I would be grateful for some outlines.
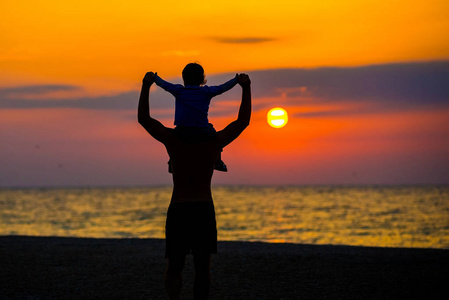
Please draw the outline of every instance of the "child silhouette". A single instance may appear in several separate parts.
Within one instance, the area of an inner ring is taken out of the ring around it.
[[[216,86],[207,86],[203,67],[197,63],[188,63],[182,71],[182,77],[184,82],[184,86],[180,84],[173,84],[164,80],[155,73],[154,76],[154,81],[159,87],[172,94],[175,98],[175,131],[184,141],[196,143],[206,141],[212,139],[215,135],[216,131],[213,126],[208,120],[208,113],[211,100],[213,97],[221,94],[233,88],[237,83],[238,75],[223,84]],[[215,169],[219,171],[227,172],[227,167],[221,159],[221,153],[215,164]],[[171,161],[168,161],[169,172],[172,173]]]

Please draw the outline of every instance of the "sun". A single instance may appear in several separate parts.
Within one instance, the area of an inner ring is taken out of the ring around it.
[[[267,121],[270,126],[274,128],[281,128],[285,126],[287,124],[288,120],[288,116],[287,111],[279,107],[277,107],[270,110],[267,115]]]

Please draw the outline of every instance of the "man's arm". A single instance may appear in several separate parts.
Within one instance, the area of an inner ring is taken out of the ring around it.
[[[150,88],[154,81],[155,74],[152,72],[147,72],[143,80],[141,92],[139,100],[138,111],[138,121],[147,131],[147,132],[157,140],[163,143],[166,139],[169,133],[169,129],[161,124],[160,122],[150,116],[149,97]]]
[[[222,147],[224,147],[230,143],[239,136],[244,129],[248,126],[250,122],[251,112],[251,82],[248,75],[244,74],[240,74],[238,77],[238,82],[242,88],[242,100],[240,106],[237,120],[236,120],[229,124],[226,128],[222,130],[217,133],[217,137]]]

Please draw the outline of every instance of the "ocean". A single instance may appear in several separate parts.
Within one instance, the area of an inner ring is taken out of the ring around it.
[[[317,186],[308,187],[298,186],[218,186],[213,188],[219,240],[256,241],[283,243],[349,245],[388,247],[449,248],[449,186],[371,186],[349,187]],[[171,195],[171,187],[150,187],[146,188],[102,188],[0,189],[0,235],[19,235],[108,238],[164,238],[165,218]]]

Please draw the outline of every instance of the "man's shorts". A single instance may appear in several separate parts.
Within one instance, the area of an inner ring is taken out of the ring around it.
[[[212,201],[210,202],[197,202],[175,203],[171,203],[168,209],[166,224],[166,248],[165,257],[167,258],[172,255],[187,254],[204,254],[217,253],[217,232],[214,206]]]

